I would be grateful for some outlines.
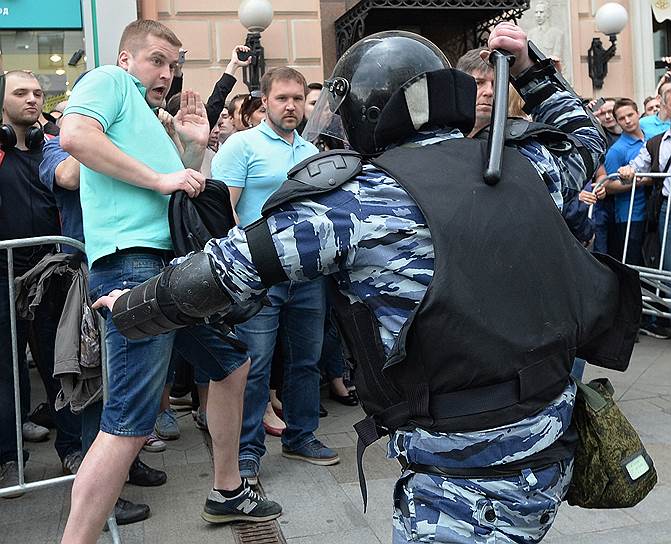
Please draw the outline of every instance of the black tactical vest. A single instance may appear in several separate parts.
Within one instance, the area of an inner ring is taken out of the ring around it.
[[[484,184],[479,166],[485,164],[486,142],[457,138],[425,147],[396,147],[372,162],[398,181],[420,207],[429,225],[435,252],[434,276],[422,302],[402,329],[392,352],[381,360],[379,340],[371,341],[374,327],[365,325],[367,309],[358,304],[348,309],[339,304],[341,330],[357,364],[358,392],[367,413],[388,430],[410,425],[441,432],[479,430],[518,421],[542,409],[566,387],[576,348],[610,328],[619,305],[618,277],[586,251],[568,230],[545,185],[530,162],[514,149],[505,149],[503,178],[495,187]]]
[[[454,139],[431,145],[399,147],[388,150],[372,163],[398,181],[422,210],[430,230],[435,254],[433,278],[420,304],[402,328],[390,354],[384,354],[376,318],[364,302],[351,304],[344,295],[333,297],[338,325],[349,354],[356,364],[355,378],[359,397],[369,418],[355,427],[365,445],[377,439],[376,425],[390,431],[407,426],[442,432],[480,430],[518,421],[542,409],[565,389],[575,353],[595,364],[623,371],[628,365],[641,313],[641,295],[637,272],[605,256],[591,256],[569,231],[533,164],[513,148],[505,148],[503,176],[498,184],[490,187],[481,180],[487,143],[480,140]],[[265,217],[284,202],[332,190],[362,170],[355,152],[332,151],[311,158],[296,166],[283,186],[265,203],[262,219],[245,228],[252,258],[266,287],[287,279],[273,246]]]

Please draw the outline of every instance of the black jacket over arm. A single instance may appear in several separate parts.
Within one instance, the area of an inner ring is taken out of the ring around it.
[[[211,130],[216,123],[224,107],[227,98],[236,83],[236,78],[226,73],[224,73],[220,79],[216,82],[211,95],[208,99],[206,105],[207,114],[210,127]]]

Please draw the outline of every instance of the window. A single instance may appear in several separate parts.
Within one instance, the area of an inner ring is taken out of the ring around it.
[[[84,47],[83,30],[2,30],[0,34],[0,48],[4,70],[29,70],[37,76],[45,93],[45,102],[44,111],[49,112],[56,103],[67,98],[71,87],[77,76],[85,70],[85,62],[80,54],[78,59],[72,56]],[[71,60],[76,62],[74,66],[69,64]]]
[[[671,56],[671,22],[666,20],[661,23],[657,22],[653,15],[653,34],[654,56],[655,60],[657,61],[661,58]],[[656,61],[655,66],[655,83],[658,81],[668,68],[661,67]]]

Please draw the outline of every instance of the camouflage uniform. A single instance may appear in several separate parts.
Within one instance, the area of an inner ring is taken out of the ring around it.
[[[422,299],[433,276],[434,249],[426,221],[416,204],[395,180],[368,164],[362,174],[341,186],[339,190],[282,205],[267,220],[279,258],[289,280],[303,281],[330,274],[350,301],[364,301],[376,315],[386,354],[392,352],[399,330]],[[398,482],[395,491],[394,542],[538,542],[548,531],[571,476],[571,459],[542,470],[522,470],[518,476],[486,479],[457,479],[405,472]],[[575,395],[575,387],[571,384],[556,400],[539,413],[520,422],[500,428],[466,433],[429,433],[421,429],[398,431],[389,441],[388,457],[442,467],[486,467],[523,459],[550,445],[565,432],[570,423]],[[209,241],[205,251],[212,255],[224,285],[236,302],[259,298],[265,291],[251,258],[244,231],[234,228],[227,239]],[[562,191],[580,190],[588,171],[577,151],[554,155],[536,141],[527,141],[519,149],[539,172],[559,210],[562,206]],[[534,120],[556,126],[582,126],[572,131],[572,137],[584,146],[598,165],[605,144],[590,123],[578,100],[564,92],[557,92],[534,109]],[[421,133],[403,145],[415,146],[430,145],[448,138],[463,137],[459,132]]]

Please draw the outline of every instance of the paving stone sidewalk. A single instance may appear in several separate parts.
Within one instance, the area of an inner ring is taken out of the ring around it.
[[[321,420],[318,437],[340,453],[341,464],[331,467],[319,467],[282,458],[279,439],[267,437],[268,453],[263,461],[260,478],[267,495],[283,505],[284,513],[279,522],[287,544],[381,544],[390,542],[391,492],[399,471],[397,463],[385,459],[385,443],[381,441],[368,449],[364,458],[369,496],[368,512],[363,514],[355,461],[356,437],[351,425],[361,417],[360,409],[346,407],[325,399],[329,416]],[[607,375],[614,384],[621,408],[639,432],[657,467],[660,482],[646,500],[635,508],[624,510],[585,510],[563,505],[553,528],[543,543],[550,544],[623,544],[632,542],[671,544],[671,476],[671,342],[641,337],[628,372],[624,374],[588,367],[586,379]],[[167,451],[160,454],[142,454],[144,462],[168,472],[168,484],[157,488],[125,487],[123,496],[128,499],[151,504],[152,516],[145,522],[120,528],[123,544],[189,544],[233,544],[235,540],[230,527],[206,525],[199,516],[212,479],[211,457],[205,435],[196,429],[189,411],[179,416],[182,438],[170,443]],[[70,485],[29,493],[18,499],[0,501],[0,544],[37,544],[57,542],[68,514]],[[29,445],[31,460],[27,467],[27,480],[60,475],[60,467],[51,442]],[[103,535],[98,542],[112,542],[108,535]],[[33,403],[40,400],[36,391]]]

